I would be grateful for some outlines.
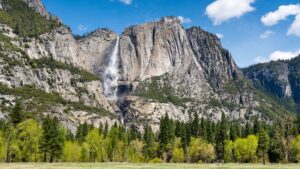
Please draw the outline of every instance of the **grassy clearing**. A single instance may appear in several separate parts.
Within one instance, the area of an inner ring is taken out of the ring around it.
[[[25,163],[5,164],[3,162],[0,166],[1,169],[57,169],[300,169],[300,164],[278,164],[270,165],[272,164],[267,165],[257,164],[223,164],[225,165],[219,164],[142,164],[120,163],[55,163],[51,164],[35,163]]]

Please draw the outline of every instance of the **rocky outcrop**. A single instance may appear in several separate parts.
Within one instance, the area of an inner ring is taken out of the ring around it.
[[[259,89],[269,93],[272,95],[277,97],[281,99],[292,99],[300,108],[300,90],[299,86],[300,82],[300,56],[299,56],[291,60],[285,61],[274,61],[251,66],[243,69],[245,74],[255,85]]]
[[[120,45],[119,50],[121,70],[121,79],[125,81],[140,81],[155,76],[159,76],[168,73],[172,73],[176,72],[177,77],[182,77],[187,71],[193,60],[193,53],[189,46],[189,42],[184,29],[180,23],[179,19],[172,17],[166,17],[157,22],[148,23],[141,25],[129,27],[123,33],[120,38]]]
[[[35,12],[39,13],[39,14],[48,18],[50,18],[50,15],[46,9],[41,1],[42,0],[23,0],[29,7],[33,8]]]
[[[115,42],[117,38],[117,34],[107,29],[98,29],[85,37],[78,40],[78,44],[81,51],[85,52],[88,56],[87,60],[91,68],[92,72],[93,72],[99,76],[103,76],[102,75],[105,69],[108,64],[113,48]]]
[[[71,33],[68,29],[62,26],[56,29],[51,32],[40,35],[38,38],[31,38],[29,42],[24,42],[28,45],[24,49],[27,54],[31,57],[37,59],[44,57],[50,57],[54,59],[63,63],[70,64],[75,65],[73,66],[79,67],[86,70],[90,70],[91,68],[89,60],[89,55],[85,51],[81,50],[77,42]]]
[[[76,127],[81,123],[87,122],[96,126],[107,121],[110,126],[115,122],[120,123],[116,113],[117,108],[113,103],[109,102],[104,94],[103,89],[102,82],[89,73],[90,67],[88,61],[88,55],[78,47],[78,43],[67,28],[61,27],[52,31],[52,32],[41,35],[36,38],[26,38],[20,37],[13,33],[13,30],[6,25],[1,24],[1,28],[7,31],[0,36],[5,36],[9,41],[0,41],[1,48],[0,55],[0,84],[2,88],[0,90],[0,100],[3,104],[0,108],[0,118],[6,118],[9,111],[16,101],[21,99],[24,106],[28,112],[36,112],[40,114],[48,115],[57,117],[67,128],[74,132],[76,131]],[[40,92],[43,96],[40,101],[38,96],[29,92]],[[7,48],[2,48],[2,46],[11,46]]]
[[[214,35],[205,31],[198,27],[193,27],[185,30],[178,19],[174,17],[165,17],[156,22],[151,22],[126,28],[119,38],[117,34],[107,29],[99,29],[83,37],[75,38],[70,30],[63,26],[57,27],[50,31],[34,37],[22,37],[14,34],[12,29],[5,25],[1,24],[2,29],[8,30],[2,34],[10,40],[1,42],[0,46],[7,46],[1,51],[0,82],[13,92],[7,93],[3,90],[0,99],[11,108],[21,93],[13,93],[29,85],[35,89],[49,94],[60,101],[51,104],[51,108],[44,109],[41,113],[59,118],[61,122],[73,131],[79,123],[85,122],[92,123],[96,126],[101,122],[108,121],[110,125],[115,122],[123,123],[128,126],[134,124],[141,128],[146,122],[157,131],[159,119],[167,113],[173,118],[187,122],[193,113],[198,113],[200,117],[210,118],[214,120],[219,120],[224,112],[229,119],[240,120],[249,120],[256,115],[267,120],[272,118],[265,111],[272,111],[279,106],[269,102],[263,95],[258,95],[236,65],[229,52],[221,46],[220,40]],[[271,84],[273,78],[281,82],[277,85],[279,89],[274,90],[295,97],[299,84],[298,78],[294,78],[294,74],[289,73],[278,76],[281,72],[277,72],[265,78],[268,73],[248,73],[248,77],[258,77],[262,74],[263,84]],[[104,87],[104,76],[118,84],[112,88],[118,89],[118,100],[110,100],[105,96]],[[34,10],[44,16],[48,16],[45,9],[39,0],[23,0]],[[283,66],[282,70],[286,69],[298,74],[298,66]],[[105,76],[108,65],[113,69],[113,76]],[[113,52],[114,59],[118,64],[109,64]],[[4,108],[0,117],[4,117],[7,112]],[[33,102],[38,100],[24,99]],[[93,78],[96,74],[100,78]],[[59,98],[52,95],[59,94]]]
[[[230,53],[225,49],[221,45],[219,38],[215,35],[207,32],[198,27],[193,27],[186,30],[187,34],[191,47],[197,59],[197,61],[201,66],[204,71],[205,78],[209,81],[210,85],[214,88],[219,88],[229,80],[235,80],[241,77],[241,73],[239,69],[233,60]]]
[[[253,94],[247,89],[245,80],[240,70],[236,65],[228,51],[222,48],[220,41],[216,36],[205,31],[198,27],[193,27],[189,29],[185,30],[178,19],[174,17],[166,17],[158,21],[130,27],[125,30],[120,37],[119,53],[120,61],[120,83],[133,84],[134,87],[133,92],[140,96],[133,99],[131,97],[124,98],[131,104],[127,105],[125,120],[132,122],[136,121],[137,114],[143,114],[143,111],[148,112],[146,116],[140,116],[140,119],[157,119],[158,114],[164,114],[169,112],[170,116],[176,114],[176,119],[188,119],[188,113],[197,113],[201,116],[208,117],[219,120],[223,111],[230,119],[245,119],[258,114],[254,108],[260,105],[254,101]],[[229,85],[234,91],[225,90]],[[179,101],[172,102],[172,98]],[[218,104],[212,104],[215,100]]]

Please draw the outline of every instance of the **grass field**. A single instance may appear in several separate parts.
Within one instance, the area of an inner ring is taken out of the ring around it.
[[[4,164],[0,164],[0,169],[300,169],[300,164],[286,164],[266,165],[264,166],[260,164],[204,164],[142,164],[120,163],[55,163],[51,164],[35,163],[24,163]]]

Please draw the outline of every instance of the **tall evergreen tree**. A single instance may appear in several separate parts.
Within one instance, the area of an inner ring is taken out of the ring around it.
[[[270,143],[270,147],[268,153],[270,162],[275,163],[277,163],[283,160],[284,156],[284,151],[283,140],[282,142],[283,137],[282,132],[280,130],[280,126],[278,125],[276,126],[274,126],[272,130],[272,135]]]
[[[108,133],[108,129],[109,131],[108,126],[108,122],[106,120],[104,130],[103,136],[104,134],[104,137],[105,139]]]
[[[213,125],[212,124],[213,122],[209,120],[208,119],[206,128],[207,132],[207,140],[209,143],[213,143],[214,138],[212,137],[214,137],[213,130]]]
[[[12,110],[13,111],[9,114],[9,118],[12,124],[15,126],[21,122],[22,122],[23,118],[24,118],[23,116],[22,109],[20,101],[17,101],[15,105]]]
[[[245,138],[250,135],[253,134],[252,128],[250,123],[248,122],[247,122],[244,129],[243,136]]]
[[[233,141],[237,139],[238,136],[237,131],[236,125],[232,123],[230,126],[230,140],[234,140]]]
[[[259,132],[261,127],[261,123],[258,118],[259,117],[256,117],[253,123],[253,134],[257,135]]]
[[[103,134],[104,130],[104,127],[102,122],[100,122],[99,127],[99,134]]]
[[[174,142],[175,134],[173,123],[171,119],[169,117],[167,113],[165,116],[165,117],[162,118],[160,124],[160,129],[158,138],[159,140],[159,144],[160,154],[164,153],[165,152],[168,154],[170,153],[168,153],[172,148],[172,146]],[[166,161],[167,160],[168,161],[170,160],[170,156],[168,155]]]
[[[202,117],[201,120],[199,134],[202,139],[207,140],[207,132],[206,128],[207,124],[205,119]]]
[[[62,153],[64,137],[63,133],[59,125],[58,119],[56,118],[50,118],[48,115],[44,120],[42,126],[43,132],[42,136],[40,140],[40,149],[42,153],[44,163],[45,162],[46,162],[48,158],[47,158],[49,154],[49,162],[53,162],[54,160],[59,158]]]
[[[300,114],[298,114],[295,126],[296,126],[297,135],[298,134],[300,134]]]
[[[198,137],[199,135],[199,129],[200,125],[199,121],[199,117],[197,113],[194,113],[194,118],[191,125],[192,136],[194,137]]]
[[[181,137],[182,133],[182,128],[183,126],[181,122],[177,120],[175,123],[176,124],[175,127],[176,125],[175,130],[175,136],[177,137]]]
[[[148,125],[147,124],[144,128],[144,134],[143,138],[144,142],[143,153],[145,158],[150,159],[154,158],[154,143],[155,141],[154,134],[151,127]]]
[[[224,113],[222,113],[222,116],[220,124],[217,131],[216,140],[216,147],[217,159],[220,161],[224,161],[225,153],[225,148],[226,140],[230,139],[229,138],[228,133],[228,129],[226,117]]]
[[[268,134],[265,130],[261,128],[258,135],[259,138],[258,143],[258,151],[260,156],[262,157],[263,163],[265,165],[267,151],[268,151],[269,142],[269,138]]]

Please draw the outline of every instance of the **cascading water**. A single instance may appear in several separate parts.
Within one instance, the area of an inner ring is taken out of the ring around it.
[[[117,100],[118,84],[118,51],[119,41],[119,37],[117,37],[117,40],[113,50],[112,54],[110,58],[109,64],[104,73],[104,92],[106,96],[107,96],[109,100]]]

